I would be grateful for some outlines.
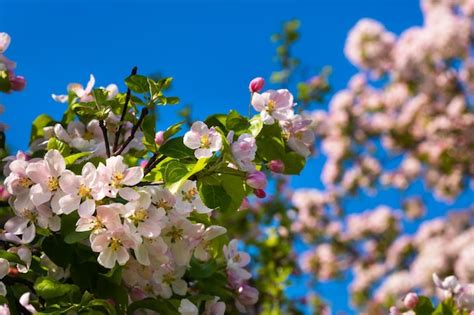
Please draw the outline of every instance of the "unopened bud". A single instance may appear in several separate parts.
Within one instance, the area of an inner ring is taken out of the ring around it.
[[[258,92],[262,89],[265,83],[265,80],[261,77],[256,77],[251,81],[249,85],[249,89],[251,93]]]
[[[281,173],[284,171],[285,167],[284,163],[280,160],[271,160],[267,165],[269,169],[273,172],[277,173]]]

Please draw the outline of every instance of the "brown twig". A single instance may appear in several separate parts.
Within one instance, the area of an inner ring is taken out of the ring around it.
[[[127,91],[124,104],[122,110],[120,121],[117,133],[116,134],[113,147],[113,148],[114,153],[117,149],[120,136],[122,130],[122,126],[124,121],[128,106],[131,96],[131,91],[128,87]],[[136,75],[137,73],[137,68],[136,66],[131,70],[131,75]]]
[[[104,121],[105,120],[99,120],[99,125],[101,129],[103,134],[106,151],[107,157],[111,157],[110,146],[107,131]]]
[[[149,111],[147,107],[144,107],[141,112],[140,116],[138,120],[134,125],[133,127],[130,135],[125,141],[118,149],[114,151],[114,155],[116,155],[121,154],[131,141],[133,140],[138,129],[141,125],[144,119],[148,113]]]

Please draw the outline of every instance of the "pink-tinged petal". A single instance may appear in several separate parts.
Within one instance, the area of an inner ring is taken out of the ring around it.
[[[90,77],[84,92],[85,95],[87,95],[91,93],[93,88],[95,84],[95,78],[92,73],[91,75],[90,73]]]
[[[13,160],[9,165],[9,169],[12,170],[10,171],[19,175],[25,176],[26,174],[26,169],[29,163],[27,161],[21,160]]]
[[[59,200],[65,195],[63,192],[59,191],[54,194],[51,200],[51,208],[53,213],[58,214],[63,214],[63,212],[59,204]],[[68,214],[70,213],[66,213],[64,214]]]
[[[61,221],[59,216],[54,216],[50,218],[48,224],[50,230],[54,232],[56,232],[60,230],[61,225]]]
[[[77,194],[80,186],[80,182],[79,177],[72,172],[68,170],[66,170],[61,176],[59,180],[59,184],[61,189],[62,190],[67,194]]]
[[[129,169],[125,172],[125,176],[122,182],[124,185],[131,186],[138,184],[142,179],[144,175],[143,170],[141,167],[133,167]]]
[[[118,93],[119,91],[118,86],[115,84],[109,84],[106,88],[107,92],[108,90],[108,94],[107,98],[110,99],[114,98]]]
[[[86,185],[90,187],[93,182],[95,181],[97,174],[97,170],[95,166],[91,163],[89,162],[85,164],[82,170],[82,176]]]
[[[252,97],[251,104],[257,112],[260,112],[264,110],[268,99],[266,96],[258,93],[253,93]]]
[[[101,265],[105,267],[110,269],[114,267],[115,266],[115,262],[117,259],[117,252],[109,248],[107,248],[99,254],[98,261]]]
[[[61,95],[51,94],[52,99],[57,102],[62,103],[66,103],[68,100],[68,95]]]
[[[25,243],[29,243],[33,241],[35,237],[36,229],[34,224],[31,224],[23,230],[22,238],[22,242]]]
[[[95,252],[102,252],[108,248],[109,242],[110,244],[109,238],[107,233],[103,233],[96,235],[92,238],[91,239],[91,249]]]
[[[5,258],[0,258],[0,279],[1,279],[8,274],[10,264],[9,266],[9,264],[8,260],[4,259]]]
[[[48,166],[45,161],[41,160],[41,161],[30,163],[27,168],[26,171],[27,176],[34,182],[37,183],[46,183],[48,179],[51,175]]]
[[[2,32],[0,32],[0,54],[3,54],[8,48],[10,44],[11,40],[11,38],[8,33]]]
[[[119,172],[124,173],[126,169],[126,165],[123,162],[123,157],[121,156],[115,156],[108,158],[106,161],[106,167],[111,170],[111,173],[115,172]]]
[[[25,230],[28,224],[29,220],[25,218],[17,216],[11,218],[5,223],[4,227],[6,231],[15,234],[22,234],[24,230]]]
[[[187,287],[187,282],[181,279],[179,279],[172,282],[172,286],[173,290],[175,293],[183,296],[186,295],[187,290],[188,286]]]
[[[54,127],[54,132],[57,138],[62,141],[65,142],[69,143],[71,141],[71,137],[70,136],[61,124],[56,124]]]
[[[58,150],[51,150],[46,153],[45,157],[45,161],[48,163],[51,174],[51,176],[58,177],[60,176],[63,171],[64,173],[65,167],[65,163],[64,159],[61,154]]]
[[[204,233],[203,238],[203,240],[209,241],[217,237],[226,233],[227,231],[225,227],[214,225],[209,227],[208,227]]]
[[[67,214],[72,212],[73,211],[78,209],[82,198],[76,195],[65,195],[59,199],[60,212],[66,213]]]
[[[97,207],[97,215],[100,219],[100,221],[106,225],[107,229],[112,230],[121,229],[122,225],[120,218],[120,213],[124,213],[123,205],[119,204],[112,204],[108,205],[105,205]]]
[[[190,249],[186,241],[182,240],[179,240],[172,244],[171,248],[170,248],[174,258],[175,258],[175,263],[180,266],[184,266],[188,265],[189,262],[192,254]]]
[[[189,131],[184,135],[183,140],[184,145],[189,148],[195,150],[193,149],[198,149],[201,145],[201,135],[192,131]]]
[[[198,159],[204,158],[208,158],[212,157],[213,154],[211,150],[209,149],[204,149],[198,148],[194,153],[195,157]]]
[[[72,137],[76,137],[81,136],[85,133],[85,127],[83,123],[79,121],[73,121],[69,123],[67,127],[67,131]]]
[[[119,265],[123,265],[129,260],[130,256],[128,252],[128,250],[123,247],[120,247],[117,252],[117,263],[118,261]]]
[[[149,256],[148,249],[145,243],[142,243],[142,244],[138,246],[136,250],[134,251],[135,253],[136,258],[139,263],[145,266],[149,266],[150,264],[150,260]]]
[[[95,211],[95,201],[91,199],[86,199],[85,201],[81,203],[79,207],[78,212],[81,217],[89,217],[93,215]]]
[[[84,89],[82,85],[78,83],[70,83],[69,85],[68,83],[67,89],[68,91],[73,92],[76,96],[81,97],[84,95]]]
[[[153,238],[159,236],[161,231],[161,226],[157,223],[159,222],[152,222],[151,220],[147,220],[149,221],[141,223],[138,227],[138,230],[141,235],[148,238]]]
[[[20,304],[30,312],[34,314],[35,313],[37,312],[35,308],[30,304],[30,292],[26,292],[21,296],[19,300]]]
[[[261,117],[264,124],[270,125],[274,123],[275,121],[273,117],[265,110],[261,112]]]
[[[208,134],[209,130],[208,126],[203,122],[201,121],[197,121],[192,124],[191,129],[194,132],[198,134]]]
[[[140,198],[140,194],[135,190],[131,188],[127,187],[125,187],[119,190],[119,196],[128,201],[134,201],[139,199]]]
[[[81,218],[77,221],[76,226],[76,231],[80,232],[89,231],[93,229],[95,224],[95,217],[90,217],[86,218]]]

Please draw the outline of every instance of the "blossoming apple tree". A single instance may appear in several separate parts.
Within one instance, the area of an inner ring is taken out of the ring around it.
[[[298,125],[306,122],[294,112],[293,95],[286,89],[262,91],[264,80],[258,77],[250,83],[251,103],[257,114],[246,118],[235,111],[210,116],[204,121],[197,121],[181,136],[182,122],[157,131],[154,107],[176,104],[180,99],[164,94],[172,78],[157,80],[138,74],[135,67],[126,79],[127,92],[121,93],[115,84],[97,88],[92,74],[86,86],[75,83],[68,85],[66,94],[52,95],[54,100],[64,104],[64,115],[58,122],[44,113],[34,120],[28,151],[18,152],[4,159],[4,181],[0,260],[0,313],[136,314],[143,312],[166,314],[215,314],[252,312],[259,297],[259,291],[251,285],[250,256],[241,249],[238,242],[218,213],[233,215],[246,207],[246,199],[264,198],[267,182],[266,170],[275,170],[288,175],[299,173],[305,165],[307,145],[298,141]],[[10,42],[10,37],[3,32],[0,36],[1,87],[3,92],[22,90],[25,80],[13,73],[14,64],[3,55]]]

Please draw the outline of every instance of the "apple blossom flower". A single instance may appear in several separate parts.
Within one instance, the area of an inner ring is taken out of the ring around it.
[[[225,315],[226,305],[223,301],[219,301],[219,297],[215,296],[214,299],[206,301],[205,306],[204,315]]]
[[[155,143],[159,146],[161,146],[164,142],[165,141],[164,136],[164,131],[159,131],[157,132],[156,132],[154,140],[155,140]]]
[[[10,311],[8,304],[2,304],[4,305],[0,305],[0,315],[9,315],[11,314]]]
[[[198,231],[199,235],[196,239],[192,241],[199,242],[194,251],[194,256],[198,259],[202,261],[209,261],[210,257],[209,251],[210,241],[226,233],[228,231],[224,227],[215,225],[210,226],[206,228],[202,224],[200,230]]]
[[[31,292],[27,292],[23,294],[22,295],[19,300],[19,303],[27,310],[31,313],[33,314],[37,313],[37,312],[36,308],[30,303]]]
[[[105,222],[107,230],[103,231],[98,234],[91,234],[91,248],[94,252],[98,252],[100,253],[97,260],[103,266],[110,269],[114,267],[116,262],[120,265],[124,265],[129,259],[130,255],[128,250],[136,247],[137,240],[136,239],[126,225],[119,228],[114,227],[110,230]]]
[[[189,214],[190,212],[195,211],[198,213],[209,213],[213,210],[205,206],[200,197],[196,186],[196,182],[194,181],[187,180],[181,187],[176,194],[176,202],[175,207],[179,213],[185,214]]]
[[[272,172],[277,173],[281,173],[284,171],[285,167],[284,163],[280,160],[272,160],[268,162],[267,166]]]
[[[130,200],[125,206],[125,211],[123,216],[132,231],[136,231],[140,235],[147,238],[153,238],[159,236],[163,225],[163,220],[166,213],[162,208],[157,208],[151,204],[151,197],[145,190],[140,190],[137,197]]]
[[[417,294],[412,292],[411,292],[407,294],[403,300],[404,304],[408,309],[412,309],[415,308],[418,303],[419,299]]]
[[[243,268],[249,264],[250,260],[250,256],[245,252],[239,251],[237,247],[239,242],[234,238],[228,245],[224,245],[223,251],[227,262],[227,271],[236,279],[237,284],[242,280],[247,280],[251,278],[251,274]]]
[[[95,233],[100,233],[108,229],[112,230],[119,229],[122,227],[120,216],[121,213],[124,213],[124,205],[117,203],[113,203],[111,204],[102,205],[97,207],[96,216],[80,217],[76,224],[76,231],[81,232],[87,231],[91,231]]]
[[[253,93],[251,103],[255,110],[259,112],[265,124],[273,124],[276,120],[280,121],[284,121],[288,120],[292,118],[294,114],[293,109],[293,96],[288,90],[284,89],[278,90],[269,90],[261,94],[257,93],[258,92]]]
[[[78,210],[79,215],[82,217],[92,216],[95,210],[97,200],[100,200],[105,197],[103,193],[97,185],[97,171],[95,167],[92,163],[88,162],[83,167],[81,176],[76,175],[68,170],[63,173],[59,181],[60,188],[66,194],[59,199],[59,203],[61,210],[65,213],[69,213],[74,210]]]
[[[2,32],[0,32],[0,54],[3,54],[8,48],[10,44],[11,40],[11,38],[8,33]]]
[[[255,138],[250,134],[244,133],[238,137],[237,141],[228,141],[231,143],[231,147],[232,155],[236,162],[239,168],[244,171],[249,172],[255,171],[256,167],[254,162],[257,149],[256,142]],[[228,137],[233,138],[233,132],[230,132]]]
[[[164,265],[153,274],[153,279],[158,283],[161,288],[160,296],[166,299],[170,298],[172,296],[173,292],[177,294],[182,296],[186,295],[187,290],[188,286],[187,282],[182,279],[187,268],[183,266],[175,266],[167,264],[169,265]]]
[[[243,313],[247,313],[248,311],[247,307],[253,305],[257,303],[259,297],[259,293],[257,289],[246,284],[240,286],[237,290],[237,295],[236,299],[235,304],[238,310]]]
[[[16,247],[10,247],[7,251],[18,255],[19,257],[23,262],[23,264],[16,264],[16,267],[19,273],[26,273],[28,272],[31,265],[32,259],[32,252],[27,246],[23,245],[22,246]]]
[[[181,315],[198,315],[199,311],[197,307],[190,301],[187,299],[182,299],[179,306],[178,310]]]
[[[187,132],[184,136],[183,141],[186,146],[191,149],[195,150],[194,154],[197,159],[206,158],[210,158],[213,153],[221,149],[222,145],[222,138],[218,131],[216,131],[214,127],[209,128],[206,124],[200,121],[196,121],[191,127],[191,130]]]
[[[180,266],[184,266],[188,264],[192,256],[192,240],[196,239],[199,235],[200,224],[195,224],[183,217],[176,216],[172,216],[166,227],[162,230],[161,235],[168,246],[176,264]]]
[[[9,271],[10,266],[9,261],[3,258],[0,258],[0,279],[1,279],[7,275]],[[7,291],[6,287],[4,283],[0,281],[0,295],[2,296],[6,296],[7,292]]]
[[[282,127],[288,138],[287,145],[294,151],[304,157],[308,157],[311,153],[310,147],[311,148],[315,140],[315,135],[313,131],[308,128],[312,121],[304,119],[301,115],[295,115],[292,119],[287,121],[281,122]]]
[[[153,264],[160,265],[165,264],[169,262],[169,258],[166,254],[169,246],[165,243],[161,237],[149,238],[143,237],[142,243],[138,245],[134,252],[137,260],[141,264],[147,266]]]
[[[44,160],[34,161],[28,165],[26,171],[27,176],[32,180],[34,184],[30,190],[30,197],[33,204],[37,206],[49,201],[59,189],[59,179],[66,168],[64,159],[59,151],[55,150],[51,150],[46,153]],[[58,209],[52,209],[56,211]]]
[[[256,171],[247,175],[246,182],[249,186],[255,189],[265,189],[267,185],[267,179],[264,173],[260,171]]]
[[[124,186],[133,186],[139,183],[142,179],[144,175],[143,173],[143,169],[138,166],[129,168],[127,166],[123,161],[123,156],[112,156],[106,160],[106,164],[100,163],[97,168],[99,184],[103,184],[103,192],[106,196],[115,198],[117,194]]]
[[[98,146],[103,146],[103,135],[97,120],[94,119],[89,122],[86,127],[81,121],[73,121],[68,124],[66,129],[60,124],[56,124],[53,129],[55,136],[60,140],[67,143],[72,147],[77,149],[81,151],[96,151]]]
[[[261,77],[257,77],[253,79],[252,79],[250,83],[249,84],[249,91],[252,93],[261,91],[265,83],[265,80]]]

